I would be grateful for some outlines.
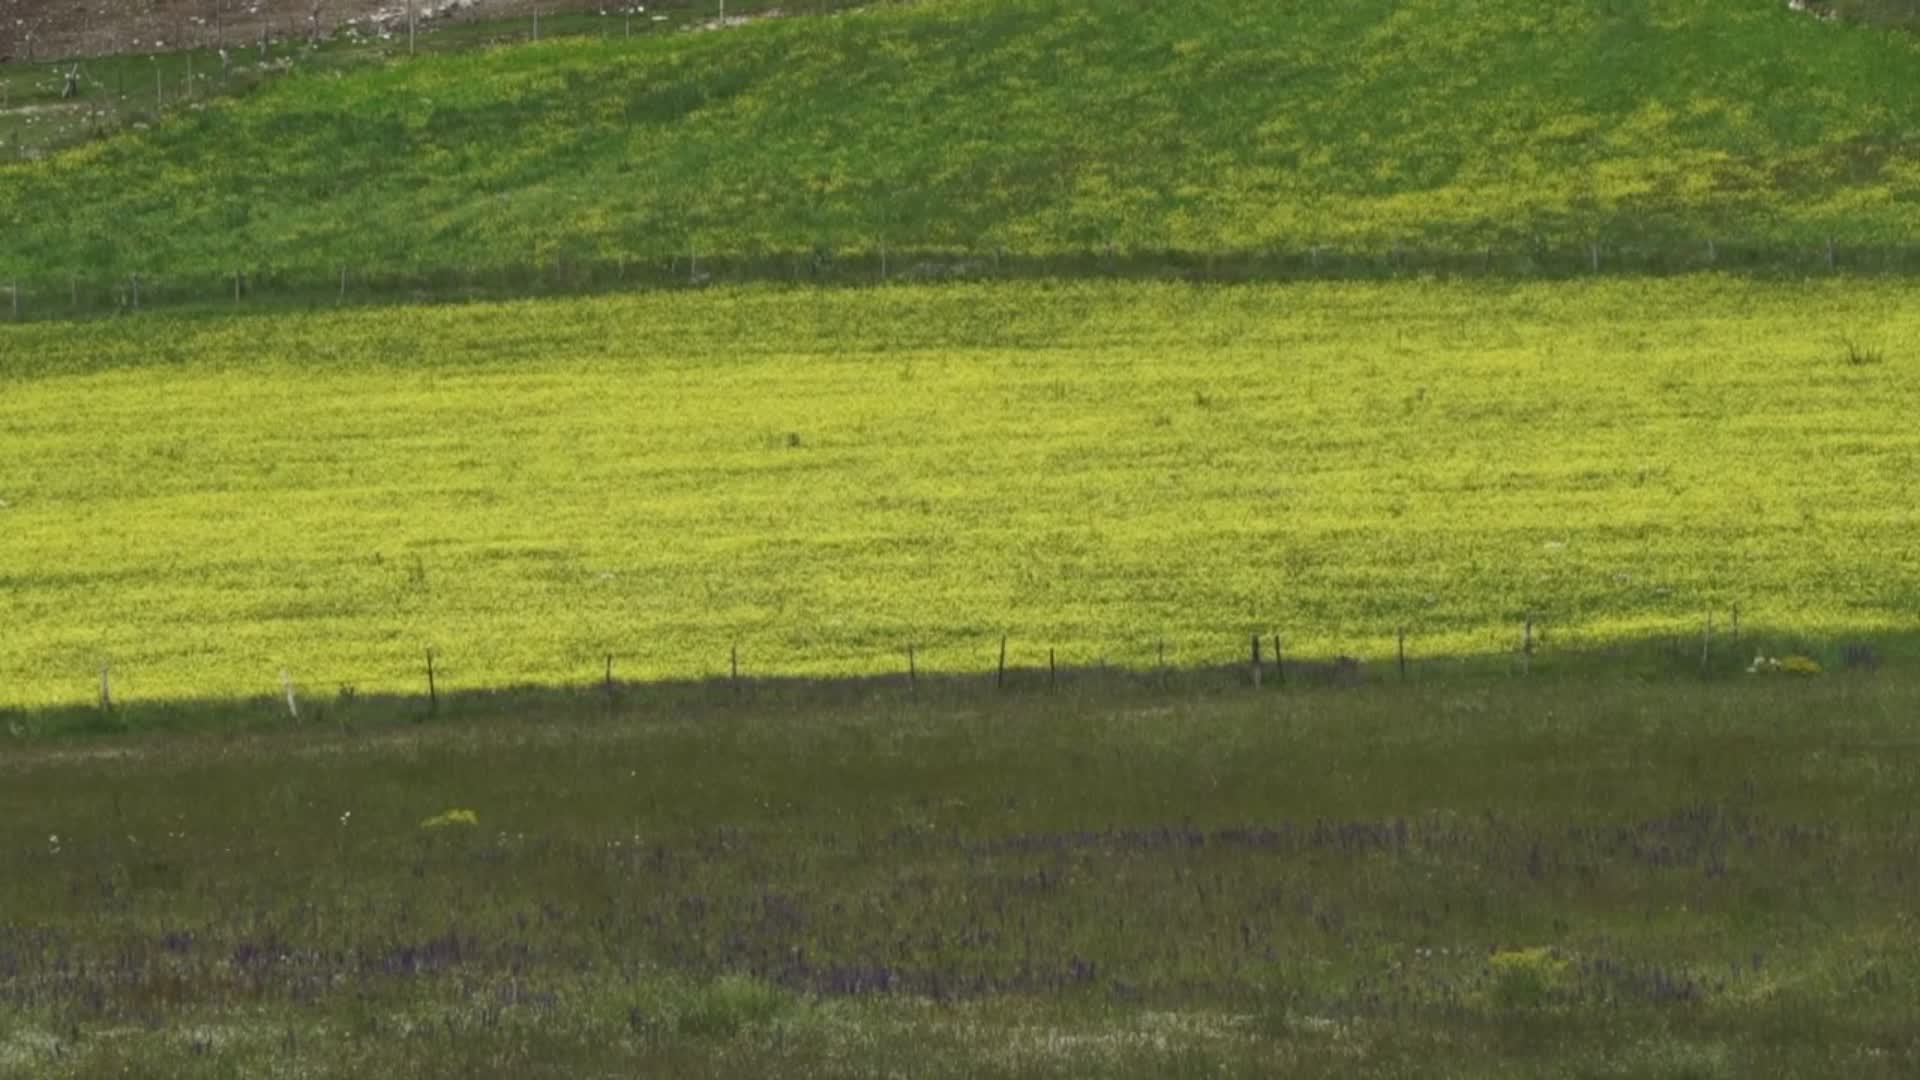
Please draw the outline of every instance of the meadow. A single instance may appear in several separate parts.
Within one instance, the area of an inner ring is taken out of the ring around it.
[[[424,689],[430,648],[440,690],[591,683],[615,680],[905,673],[988,671],[1005,635],[1012,667],[1205,667],[1245,657],[1251,634],[1280,635],[1290,656],[1392,662],[1402,629],[1419,672],[1449,657],[1512,656],[1531,617],[1538,662],[1664,638],[1697,664],[1707,618],[1716,620],[1716,664],[1746,664],[1730,645],[1735,618],[1753,648],[1808,652],[1830,667],[1850,640],[1902,659],[1920,600],[1916,354],[1920,313],[1900,281],[1765,282],[1701,276],[1543,284],[1425,280],[1204,288],[1168,283],[997,283],[816,290],[766,286],[533,302],[228,314],[227,309],[0,328],[0,561],[8,624],[0,640],[0,704],[31,708],[92,703],[105,665],[120,705],[200,699],[280,699],[283,672],[306,699]]]
[[[942,3],[782,5],[787,15],[713,33],[624,32],[606,13],[552,17],[538,43],[494,22],[423,37],[421,56],[385,40],[277,46],[216,83],[206,50],[89,61],[83,104],[61,103],[58,67],[0,70],[0,1076],[1906,1077],[1920,1071],[1920,45],[1911,36],[1797,14],[1773,0],[950,0]],[[1895,0],[1835,0],[1846,15],[1898,23]],[[663,8],[659,31],[703,18],[704,5]]]
[[[402,59],[362,52],[306,62],[248,92],[179,109],[161,123],[30,161],[0,164],[0,279],[47,297],[117,281],[286,275],[485,273],[586,263],[722,257],[787,266],[791,256],[869,259],[886,250],[1017,256],[1304,254],[1315,248],[1516,258],[1550,251],[1617,261],[1711,262],[1709,244],[1792,269],[1817,264],[1832,241],[1842,262],[1911,269],[1916,224],[1916,40],[1908,34],[1810,18],[1772,0],[1541,5],[1530,0],[1448,3],[1221,0],[1171,5],[1072,0],[961,0],[766,20],[725,32],[612,36],[604,18],[579,37]],[[135,62],[131,93],[171,97],[182,58]]]
[[[487,721],[41,743],[0,754],[0,1071],[8,1076],[794,1076],[1905,1077],[1920,1066],[1912,1009],[1920,981],[1911,899],[1920,862],[1915,816],[1920,691],[1911,668],[1801,680],[1545,679],[1312,690],[972,692],[918,704],[896,692],[822,709],[746,695],[667,708],[642,696],[554,698]]]

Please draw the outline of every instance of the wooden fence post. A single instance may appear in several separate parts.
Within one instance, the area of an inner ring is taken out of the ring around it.
[[[910,696],[917,697],[917,666],[914,643],[908,642],[907,651]]]
[[[1286,685],[1281,637],[1276,631],[1273,635],[1273,652],[1276,671],[1277,684],[1283,687]]]
[[[1397,646],[1399,675],[1402,682],[1407,680],[1406,634],[1404,626],[1397,627]]]
[[[1261,640],[1261,635],[1255,633],[1251,639],[1251,681],[1254,688],[1259,689],[1262,685]]]
[[[110,676],[110,665],[103,663],[100,669],[100,680],[99,703],[102,712],[111,712],[113,706]]]
[[[437,715],[437,686],[433,651],[430,647],[426,652],[427,676],[429,685],[430,705],[430,715]]]
[[[1055,648],[1049,647],[1049,689],[1057,689],[1057,670]]]
[[[1533,641],[1533,616],[1529,613],[1526,618],[1523,633],[1523,674],[1530,674],[1531,660],[1534,648]]]
[[[996,689],[1004,689],[1006,669],[1007,637],[1004,633],[1000,641],[999,656],[996,679]]]

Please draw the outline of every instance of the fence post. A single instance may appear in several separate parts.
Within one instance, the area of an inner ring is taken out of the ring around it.
[[[1049,689],[1057,689],[1057,674],[1056,655],[1054,647],[1049,647]]]
[[[1251,681],[1254,688],[1259,689],[1262,685],[1261,642],[1261,636],[1256,632],[1251,638]]]
[[[296,723],[300,720],[298,710],[294,685],[291,680],[289,670],[284,666],[280,672],[287,705],[291,719]]]
[[[739,689],[739,662],[738,647],[737,642],[732,645],[730,656],[730,681],[736,693]]]
[[[1277,684],[1283,687],[1286,685],[1281,637],[1276,631],[1273,635],[1273,652],[1276,671],[1276,678]]]
[[[1006,669],[1007,637],[1004,633],[1000,641],[999,655],[996,679],[996,689],[1004,689]]]
[[[100,680],[99,703],[102,713],[111,712],[113,706],[110,676],[110,665],[103,663],[100,669]]]
[[[1732,606],[1731,617],[1731,633],[1733,641],[1738,644],[1740,640],[1740,605],[1736,603]]]
[[[1406,681],[1407,675],[1406,636],[1405,628],[1402,626],[1397,628],[1397,646],[1399,675],[1402,682]]]
[[[908,642],[907,651],[910,696],[917,697],[917,666],[914,643]]]
[[[426,652],[427,676],[429,685],[430,705],[430,715],[437,715],[437,686],[435,674],[434,655],[433,649],[429,648]]]
[[[1534,623],[1532,615],[1529,613],[1526,618],[1523,633],[1523,674],[1530,674],[1531,658],[1534,650],[1533,637],[1533,627]]]

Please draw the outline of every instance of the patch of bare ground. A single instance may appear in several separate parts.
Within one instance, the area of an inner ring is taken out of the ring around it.
[[[408,0],[81,0],[0,0],[0,62],[23,62],[124,53],[149,53],[188,47],[237,47],[258,42],[264,33],[277,40],[325,37],[348,27],[405,27]],[[566,0],[415,0],[415,17],[425,23],[505,18],[523,15],[613,9],[620,5]]]

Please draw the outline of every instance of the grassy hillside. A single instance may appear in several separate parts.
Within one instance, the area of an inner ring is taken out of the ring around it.
[[[1206,289],[1171,284],[961,285],[835,291],[758,287],[605,299],[237,317],[160,317],[0,328],[10,374],[0,377],[1,703],[87,701],[106,662],[127,699],[269,692],[285,667],[304,688],[417,688],[422,648],[439,648],[444,686],[597,680],[609,652],[628,678],[724,673],[736,642],[747,673],[899,672],[911,642],[923,668],[980,672],[1010,632],[1013,664],[1125,662],[1211,665],[1243,654],[1250,631],[1285,633],[1295,654],[1391,656],[1395,626],[1408,626],[1415,655],[1511,650],[1530,611],[1552,648],[1678,632],[1696,657],[1702,617],[1743,605],[1747,632],[1827,638],[1911,629],[1920,598],[1912,477],[1920,474],[1920,308],[1903,282],[1761,284],[1704,276],[1547,284],[1333,284]]]
[[[924,248],[1037,254],[1088,251],[1266,252],[1329,245],[1378,251],[1572,248],[1704,250],[1705,241],[1757,245],[1786,259],[1838,238],[1843,250],[1914,242],[1920,208],[1920,46],[1909,36],[1805,17],[1772,0],[1541,4],[1531,1],[1203,0],[1175,5],[1096,0],[957,0],[829,17],[771,20],[721,33],[545,43],[393,62],[370,70],[302,76],[41,162],[0,165],[0,275],[64,284],[69,276],[504,267],[570,260]]]

